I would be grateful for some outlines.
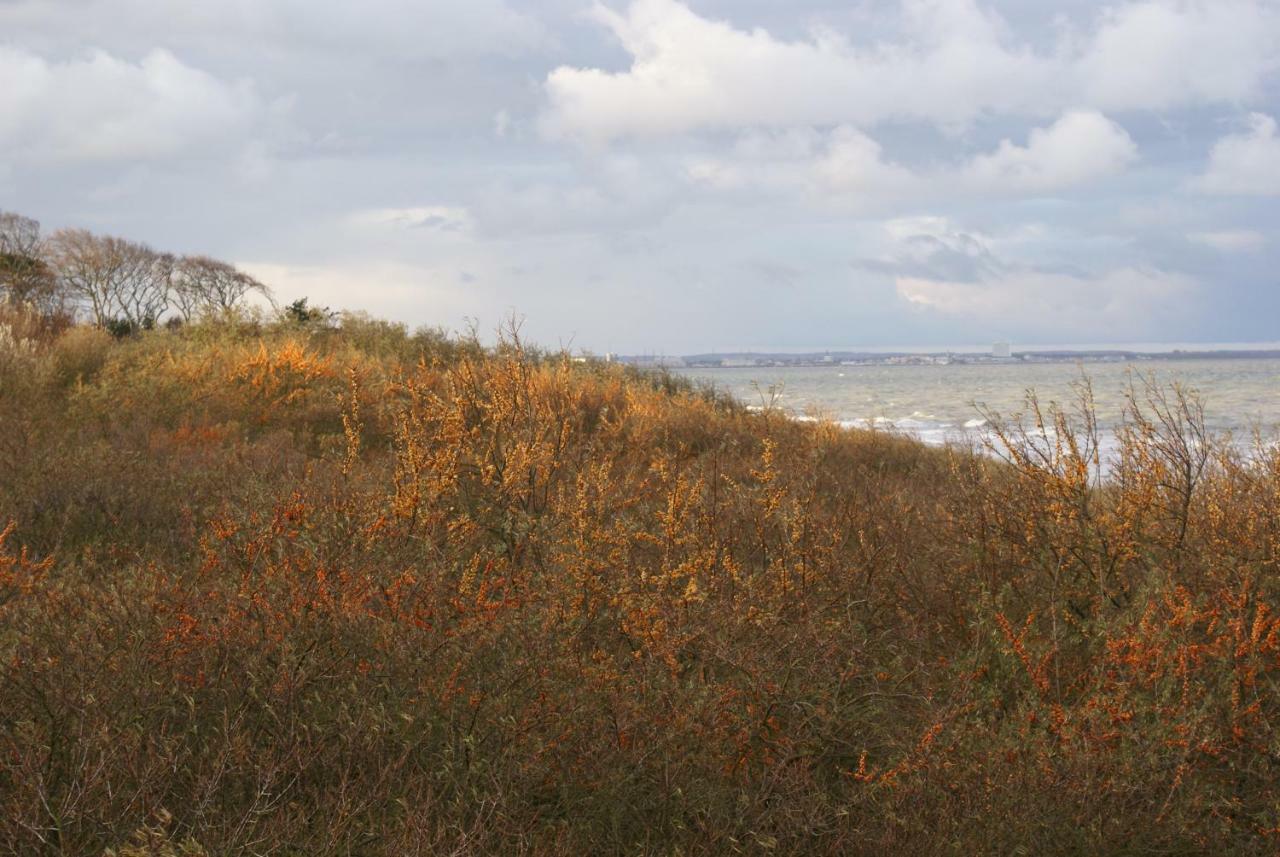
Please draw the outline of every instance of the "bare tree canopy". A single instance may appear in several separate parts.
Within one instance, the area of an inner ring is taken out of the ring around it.
[[[204,314],[228,312],[241,306],[252,292],[271,300],[270,290],[262,283],[231,265],[205,256],[182,257],[174,266],[172,281],[174,305],[184,321],[193,320]]]
[[[122,319],[135,329],[153,325],[170,305],[170,278],[174,265],[173,256],[158,253],[145,245],[110,236],[97,236],[85,230],[69,229],[57,232],[50,238],[48,255],[54,269],[67,294],[84,304],[96,325],[103,326],[116,319]]]
[[[44,258],[39,223],[33,219],[9,212],[0,212],[0,301],[9,300],[34,304],[42,310],[51,311],[57,308],[58,298],[55,278]]]
[[[181,257],[156,252],[147,245],[116,237],[96,235],[84,229],[63,229],[42,241],[39,222],[17,214],[0,212],[0,301],[13,300],[33,304],[45,311],[59,311],[73,304],[97,326],[133,330],[152,327],[171,307],[184,322],[226,313],[242,306],[252,293],[273,301],[269,287],[231,265],[205,256]]]
[[[138,267],[136,276],[126,284],[119,297],[121,316],[135,329],[152,327],[169,307],[171,296],[171,277],[175,258],[169,254],[162,254],[147,250],[147,256]]]
[[[6,255],[37,256],[40,248],[40,226],[38,221],[10,212],[0,212],[0,252]]]

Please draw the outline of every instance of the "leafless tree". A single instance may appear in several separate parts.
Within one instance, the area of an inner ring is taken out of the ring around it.
[[[0,254],[34,257],[39,255],[40,241],[40,226],[38,221],[10,212],[0,212]]]
[[[150,326],[169,307],[170,279],[174,264],[173,257],[157,253],[145,245],[107,236],[97,236],[85,230],[60,230],[50,238],[48,256],[55,272],[67,294],[84,305],[96,325],[102,326],[119,317],[135,328]]]
[[[252,292],[271,300],[270,291],[264,284],[229,264],[203,256],[181,258],[174,266],[172,281],[174,305],[185,322],[207,313],[227,312],[240,307]]]
[[[169,307],[171,295],[171,278],[175,262],[173,255],[156,253],[145,248],[145,257],[137,267],[135,276],[127,281],[118,298],[122,317],[135,329],[153,326]]]
[[[36,220],[8,212],[0,212],[0,301],[9,300],[33,304],[40,310],[52,312],[58,308],[58,298],[55,278],[43,255],[44,248],[40,232],[40,225]]]

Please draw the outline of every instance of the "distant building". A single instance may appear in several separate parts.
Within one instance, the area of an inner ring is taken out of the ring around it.
[[[1009,342],[1005,341],[993,343],[991,351],[991,357],[998,359],[1007,359],[1011,357],[1011,346]]]

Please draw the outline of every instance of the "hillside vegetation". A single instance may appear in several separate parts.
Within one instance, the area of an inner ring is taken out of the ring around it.
[[[1088,404],[999,423],[1006,460],[747,409],[676,379],[529,350],[511,333],[496,347],[357,317],[231,318],[113,336],[91,326],[44,325],[36,313],[8,308],[0,327],[0,852],[23,854],[509,854],[1274,853],[1280,833],[1280,576],[1280,455],[1261,445],[1249,460],[1206,437],[1193,395],[1138,383],[1118,460],[1105,483],[1095,459]]]

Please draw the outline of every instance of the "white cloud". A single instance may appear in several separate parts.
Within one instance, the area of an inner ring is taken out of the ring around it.
[[[1144,0],[1102,12],[1089,33],[1064,38],[1050,51],[1014,40],[1001,18],[971,0],[904,0],[898,38],[860,47],[828,29],[788,42],[762,29],[747,30],[701,16],[677,0],[634,0],[623,14],[598,4],[592,15],[611,31],[632,59],[629,69],[614,72],[592,67],[559,66],[545,80],[549,106],[542,125],[548,133],[598,143],[621,137],[765,125],[872,125],[891,120],[916,120],[948,125],[966,123],[983,114],[1045,116],[1076,107],[1123,111],[1240,101],[1253,95],[1276,65],[1276,48],[1280,46],[1280,14],[1263,0],[1186,1]]]
[[[1216,142],[1212,148],[1206,171],[1192,183],[1195,188],[1208,193],[1228,195],[1280,195],[1280,139],[1277,135],[1277,123],[1271,116],[1253,112],[1248,119],[1249,129],[1242,133],[1225,136]]]
[[[1165,110],[1188,105],[1243,102],[1257,95],[1265,78],[1277,69],[1277,50],[1280,46],[1280,18],[1276,4],[1265,0],[1147,0],[1106,7],[1100,13],[1097,28],[1068,70],[1077,80],[1078,92],[1088,104],[1103,110]]]
[[[64,62],[52,62],[18,49],[0,46],[0,153],[0,158],[39,163],[124,161],[162,158],[221,145],[241,145],[250,137],[256,123],[270,112],[248,82],[226,82],[185,64],[165,50],[153,50],[135,64],[98,51]]]
[[[993,154],[977,156],[963,171],[964,181],[981,188],[1036,192],[1059,190],[1117,173],[1137,157],[1137,147],[1125,130],[1099,113],[1091,111],[1073,111],[1065,114],[1049,127],[1032,129],[1025,148],[1005,139]]]
[[[957,319],[1019,328],[1068,332],[1089,339],[1139,333],[1161,334],[1167,321],[1185,314],[1187,302],[1195,294],[1196,282],[1187,276],[1147,267],[1123,267],[1092,276],[1019,269],[1004,271],[981,280],[952,281],[903,276],[894,281],[899,296],[913,306]]]
[[[871,51],[857,51],[841,35],[824,30],[803,41],[783,42],[762,29],[743,31],[726,22],[703,18],[676,0],[635,0],[624,15],[597,4],[593,17],[609,28],[634,61],[629,69],[614,73],[594,68],[559,67],[548,76],[545,87],[552,106],[544,125],[549,132],[598,141],[620,136],[673,133],[702,128],[730,128],[753,125],[866,124],[889,117],[917,117],[921,114],[961,122],[973,114],[972,91],[997,91],[996,82],[1040,74],[1032,57],[1020,57],[1002,50],[988,24],[956,5],[948,3],[965,38],[953,40],[939,32],[932,46],[886,45]]]
[[[478,301],[477,288],[458,289],[459,271],[448,262],[420,265],[402,262],[375,262],[364,259],[319,265],[295,264],[264,261],[246,261],[237,263],[239,267],[270,287],[279,303],[286,304],[305,296],[312,306],[328,306],[335,310],[359,308],[396,320],[422,317],[422,307],[430,307],[431,317],[423,320],[452,327],[461,324],[466,315],[487,307],[488,301]],[[360,295],[360,300],[352,302],[355,295]]]
[[[1048,193],[1061,191],[1118,173],[1137,157],[1137,146],[1122,127],[1093,111],[1070,111],[1048,127],[1031,129],[1025,147],[1006,139],[993,151],[951,164],[938,163],[914,170],[886,159],[880,144],[852,126],[840,125],[825,135],[812,127],[752,131],[742,135],[727,156],[695,158],[685,173],[694,184],[720,191],[762,190],[779,193],[797,193],[807,198],[863,208],[942,197]]]
[[[726,156],[697,158],[686,167],[686,176],[694,184],[717,191],[765,191],[777,193],[796,193],[816,199],[840,199],[846,202],[873,205],[917,194],[921,188],[920,178],[904,167],[885,160],[881,145],[852,126],[840,126],[825,134],[811,128],[796,128],[779,131],[758,131],[743,135]]]
[[[1254,252],[1263,248],[1267,242],[1266,236],[1256,230],[1226,230],[1224,231],[1208,231],[1188,233],[1187,238],[1193,242],[1207,246],[1224,253],[1247,252]]]
[[[1079,337],[1086,342],[1100,338],[1160,334],[1166,326],[1186,318],[1199,286],[1188,276],[1141,265],[1119,265],[1098,271],[1049,269],[1014,258],[1001,258],[1000,249],[1021,244],[1021,229],[1001,238],[960,229],[944,217],[927,216],[895,219],[883,224],[888,255],[868,266],[892,274],[897,297],[917,311],[937,315],[955,322]]]

